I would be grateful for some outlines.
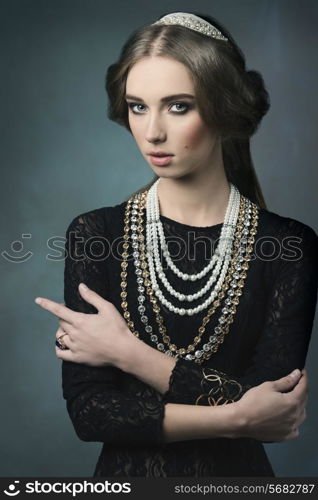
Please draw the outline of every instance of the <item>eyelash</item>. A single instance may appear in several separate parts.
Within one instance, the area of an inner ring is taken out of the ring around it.
[[[176,102],[172,104],[172,106],[177,105],[181,105],[186,108],[182,111],[175,111],[172,113],[177,114],[185,114],[190,108],[191,110],[191,105],[187,103],[183,102]],[[143,105],[139,103],[135,103],[131,102],[132,103],[128,103],[128,106],[131,110],[133,114],[144,114],[141,112],[137,112],[133,110],[133,107],[136,106],[143,106]]]

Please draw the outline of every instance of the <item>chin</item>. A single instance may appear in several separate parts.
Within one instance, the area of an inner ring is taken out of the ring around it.
[[[153,172],[160,177],[178,178],[179,177],[183,175],[180,171],[178,172],[177,170],[167,166],[165,167],[160,167],[157,169],[153,169]]]
[[[186,170],[179,167],[181,166],[172,165],[160,166],[155,166],[151,164],[150,166],[154,173],[161,177],[161,176],[178,177],[185,175],[186,175],[191,172],[188,171],[190,170]]]
[[[166,172],[158,173],[156,171],[156,173],[160,178],[164,178],[174,180],[180,180],[187,181],[191,179],[192,173],[188,172],[180,172],[176,173],[168,172],[164,171]]]

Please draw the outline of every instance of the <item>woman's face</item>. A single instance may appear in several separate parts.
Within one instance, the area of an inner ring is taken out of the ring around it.
[[[126,99],[128,106],[128,117],[131,131],[142,154],[153,170],[158,176],[177,178],[204,169],[209,169],[213,164],[219,144],[219,137],[202,120],[195,98],[193,82],[186,66],[176,60],[166,57],[154,56],[144,58],[136,63],[129,71],[126,84]],[[150,156],[150,152],[164,152],[173,156],[161,160]],[[183,97],[179,94],[188,94]],[[157,165],[160,161],[163,165]]]

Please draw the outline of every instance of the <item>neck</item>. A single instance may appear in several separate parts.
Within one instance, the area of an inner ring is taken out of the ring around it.
[[[221,223],[224,221],[225,214],[229,198],[230,188],[222,163],[218,166],[209,171],[201,172],[175,179],[169,178],[161,178],[158,187],[158,194],[160,210],[160,214],[177,221],[188,225],[197,226],[209,226]]]

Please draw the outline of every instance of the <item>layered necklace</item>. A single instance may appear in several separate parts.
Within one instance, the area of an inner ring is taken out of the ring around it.
[[[224,221],[216,250],[206,266],[197,273],[190,274],[182,272],[172,260],[165,237],[163,225],[161,221],[157,189],[160,178],[146,191],[133,196],[127,201],[124,219],[123,249],[121,267],[121,307],[128,326],[134,335],[140,337],[128,309],[127,290],[128,261],[130,244],[138,295],[138,312],[146,334],[158,350],[170,356],[183,358],[200,364],[211,357],[219,348],[233,321],[246,278],[258,224],[258,207],[247,198],[240,194],[236,187],[230,183],[230,193]],[[197,333],[192,342],[186,347],[179,347],[172,342],[164,324],[164,319],[161,313],[160,304],[164,305],[172,314],[193,316],[207,309]],[[161,251],[168,267],[180,280],[181,284],[187,281],[194,282],[207,276],[206,283],[194,294],[186,294],[175,289],[168,280],[160,259]],[[150,302],[157,324],[151,324],[146,311],[147,295]],[[220,312],[217,325],[209,333],[207,325],[216,311]],[[176,299],[175,304],[165,296],[166,292]],[[191,303],[200,299],[201,304],[191,307]],[[207,298],[200,298],[207,294]]]

